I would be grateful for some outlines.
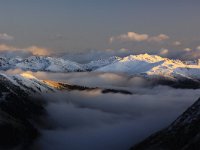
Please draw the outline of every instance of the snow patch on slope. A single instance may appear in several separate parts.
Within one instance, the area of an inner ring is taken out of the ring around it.
[[[49,86],[42,81],[38,79],[31,75],[25,74],[25,73],[18,75],[10,75],[2,74],[1,72],[0,76],[3,76],[6,80],[10,81],[13,85],[20,87],[20,88],[28,93],[32,94],[35,93],[45,93],[56,90],[53,87]]]

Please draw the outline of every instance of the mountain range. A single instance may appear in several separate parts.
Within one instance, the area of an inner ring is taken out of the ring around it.
[[[46,103],[44,100],[36,96],[45,93],[60,91],[70,91],[74,90],[83,91],[83,90],[90,91],[98,90],[102,93],[110,93],[133,94],[131,91],[116,89],[111,89],[95,87],[88,87],[57,82],[46,80],[40,80],[26,72],[18,75],[9,75],[2,73],[0,73],[0,136],[0,149],[16,148],[21,149],[28,149],[28,147],[40,134],[38,127],[40,126],[44,127],[45,123],[40,118],[47,115],[45,108]],[[173,60],[155,55],[142,54],[140,55],[131,55],[123,58],[117,57],[113,57],[90,62],[86,64],[81,64],[64,59],[40,56],[34,56],[24,59],[18,57],[14,58],[10,58],[0,57],[0,70],[18,69],[34,71],[65,72],[86,72],[121,73],[131,76],[138,76],[159,83],[170,85],[173,87],[199,88],[200,74],[200,67],[199,60],[189,61]],[[168,127],[152,135],[142,142],[132,147],[131,150],[174,150],[178,149],[182,150],[199,149],[200,137],[199,127],[200,113],[200,99],[199,99]]]
[[[122,58],[114,56],[109,58],[92,61],[86,64],[82,64],[68,60],[60,58],[47,57],[43,56],[31,56],[27,58],[23,59],[18,57],[14,58],[10,58],[2,57],[0,59],[0,70],[19,69],[33,71],[63,72],[61,73],[69,72],[87,72],[89,71],[94,72],[119,73],[123,73],[127,75],[137,75],[146,77],[151,78],[158,77],[165,78],[173,80],[182,79],[194,80],[198,81],[200,77],[200,65],[199,60],[189,61],[174,60],[166,58],[161,57],[156,55],[141,54],[139,55],[132,55]]]

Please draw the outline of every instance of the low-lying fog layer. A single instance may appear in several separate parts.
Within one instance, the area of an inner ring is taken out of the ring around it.
[[[128,95],[116,94],[103,94],[99,92],[72,92],[59,94],[47,95],[48,102],[47,110],[49,114],[51,125],[56,128],[49,130],[43,128],[41,137],[35,144],[42,149],[47,150],[112,150],[128,150],[128,148],[152,133],[166,126],[179,115],[199,97],[199,90],[181,90],[164,87],[156,87],[153,89],[142,89],[147,91],[143,94]]]
[[[89,92],[85,91],[79,91],[63,92],[44,95],[48,104],[46,107],[49,117],[47,122],[53,127],[49,129],[41,129],[42,136],[35,142],[36,149],[45,150],[127,150],[136,143],[140,141],[152,133],[168,125],[184,111],[196,100],[198,99],[200,90],[182,89],[175,89],[164,86],[157,86],[155,87],[147,86],[146,82],[139,78],[131,78],[126,76],[114,74],[73,73],[68,74],[54,74],[38,72],[32,74],[41,79],[50,79],[68,82],[74,84],[92,86],[107,86],[115,88],[125,88],[134,92],[134,95],[112,94],[102,94],[99,90]]]
[[[129,87],[133,88],[136,86],[147,86],[148,82],[147,84],[146,81],[141,78],[137,77],[131,77],[124,74],[108,73],[103,73],[89,72],[85,72],[65,73],[59,73],[43,72],[39,72],[23,71],[19,69],[15,69],[13,70],[9,70],[4,72],[4,73],[11,74],[20,74],[25,72],[31,74],[36,77],[42,80],[51,80],[68,83],[71,84],[87,86],[98,87],[125,87],[129,88]]]

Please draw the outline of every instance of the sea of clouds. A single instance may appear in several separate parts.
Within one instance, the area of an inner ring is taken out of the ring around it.
[[[46,107],[47,113],[46,123],[51,127],[47,128],[40,128],[41,136],[35,143],[33,148],[41,150],[112,150],[127,150],[132,146],[153,133],[167,126],[179,116],[183,112],[196,100],[198,99],[200,90],[184,89],[176,89],[165,86],[151,86],[139,78],[131,78],[126,76],[115,74],[102,74],[82,73],[60,74],[47,74],[39,72],[41,73],[34,73],[37,77],[57,80],[58,79],[73,84],[92,86],[110,87],[119,89],[124,88],[133,92],[133,95],[115,94],[111,93],[103,94],[99,90],[89,91],[66,91],[48,94],[44,95],[45,99],[47,103]]]

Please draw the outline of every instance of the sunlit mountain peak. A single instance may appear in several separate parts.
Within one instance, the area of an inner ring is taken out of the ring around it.
[[[30,73],[25,72],[23,73],[19,74],[25,78],[32,79],[38,79]]]

